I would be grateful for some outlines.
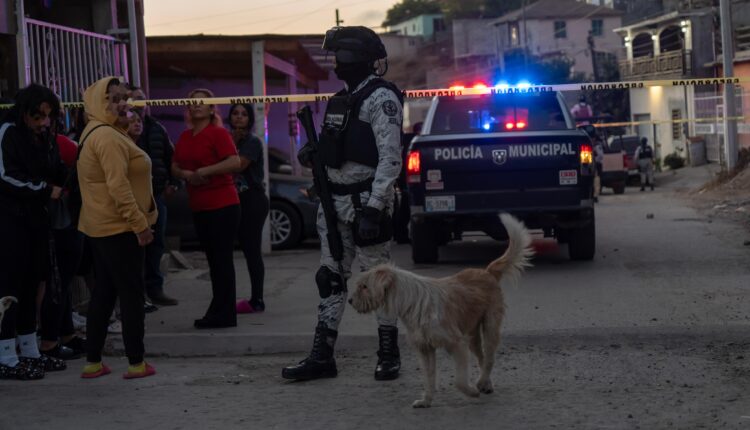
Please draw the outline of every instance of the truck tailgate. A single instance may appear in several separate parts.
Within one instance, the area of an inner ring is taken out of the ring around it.
[[[419,151],[421,168],[419,185],[413,183],[411,189],[416,188],[424,193],[425,212],[459,212],[496,211],[500,208],[532,209],[539,207],[554,207],[579,206],[582,198],[579,183],[582,175],[588,176],[592,173],[588,167],[582,169],[579,147],[583,144],[589,145],[588,139],[576,130],[560,132],[491,133],[486,135],[419,136],[414,142],[412,148]]]

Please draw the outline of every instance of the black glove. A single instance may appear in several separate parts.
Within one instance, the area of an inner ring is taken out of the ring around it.
[[[359,222],[358,231],[358,235],[364,240],[372,240],[378,237],[380,233],[380,225],[381,211],[375,208],[367,206],[362,209]]]
[[[298,160],[302,166],[312,168],[314,163],[314,158],[316,154],[316,150],[310,143],[306,143],[299,151],[297,155]]]

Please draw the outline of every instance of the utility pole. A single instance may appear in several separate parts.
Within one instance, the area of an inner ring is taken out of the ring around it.
[[[24,0],[16,0],[16,17],[17,29],[16,40],[18,64],[18,88],[20,89],[28,86],[31,82],[30,69],[29,48],[27,28],[25,19],[24,4]]]
[[[336,20],[336,27],[341,26],[341,23],[342,25],[344,21],[339,18],[339,9],[337,9],[335,10]]]
[[[528,74],[528,60],[527,37],[526,13],[527,0],[522,0],[522,10],[523,32],[523,45],[524,67],[524,75]]]
[[[736,166],[738,154],[737,139],[737,123],[729,118],[735,117],[735,84],[724,84],[724,139],[727,171],[731,171]],[[730,0],[720,0],[720,16],[722,37],[723,77],[731,77],[733,74],[733,59],[734,53],[732,24],[731,17]]]
[[[597,66],[596,57],[595,44],[592,30],[589,30],[587,41],[590,52],[591,58],[593,76],[595,82],[599,82],[599,76]]]
[[[132,84],[138,87],[141,87],[140,67],[140,61],[138,45],[137,17],[136,12],[135,0],[128,0],[127,6],[128,10],[129,51],[130,51],[131,62],[130,66],[131,74],[130,79]]]

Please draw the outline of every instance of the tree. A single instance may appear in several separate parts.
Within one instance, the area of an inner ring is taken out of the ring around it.
[[[396,24],[423,14],[428,14],[443,13],[440,4],[435,0],[402,0],[402,2],[395,5],[387,11],[386,18],[382,25],[385,27]]]

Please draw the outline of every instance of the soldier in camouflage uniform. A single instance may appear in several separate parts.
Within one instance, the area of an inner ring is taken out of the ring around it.
[[[287,379],[303,380],[337,376],[337,369],[333,354],[333,348],[346,303],[346,279],[350,278],[353,260],[357,256],[361,272],[390,260],[391,221],[394,199],[394,184],[401,172],[401,129],[403,117],[403,99],[400,91],[391,83],[380,78],[376,65],[387,56],[383,44],[373,31],[364,27],[335,27],[327,32],[323,48],[336,54],[336,75],[346,83],[345,89],[336,94],[328,103],[318,150],[326,166],[344,252],[342,265],[335,261],[329,248],[325,215],[321,207],[318,212],[317,227],[321,242],[321,266],[315,277],[321,299],[318,308],[318,320],[311,354],[298,364],[283,369],[282,376]],[[380,311],[377,315],[379,339],[378,360],[375,371],[375,380],[397,379],[400,367],[397,318]],[[316,153],[308,144],[298,154],[301,164],[310,166]]]

